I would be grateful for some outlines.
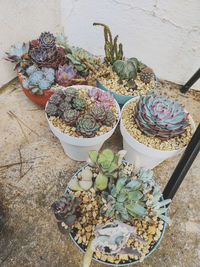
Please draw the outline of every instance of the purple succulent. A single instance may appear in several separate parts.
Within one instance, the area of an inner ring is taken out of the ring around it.
[[[141,131],[150,136],[156,136],[162,139],[167,139],[184,133],[185,129],[189,124],[187,119],[189,114],[185,112],[183,107],[177,102],[163,95],[157,95],[153,94],[151,95],[141,96],[135,108],[135,119],[138,126]]]
[[[73,67],[66,64],[62,66],[59,66],[57,71],[56,72],[56,78],[57,82],[59,82],[63,84],[67,84],[70,81],[75,78],[77,74],[77,70],[73,68]]]

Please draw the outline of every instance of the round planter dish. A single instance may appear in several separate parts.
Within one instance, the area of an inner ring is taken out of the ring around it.
[[[139,260],[134,260],[131,262],[119,264],[110,263],[99,260],[93,257],[92,258],[92,259],[102,264],[109,266],[131,266],[129,265],[139,263]],[[152,254],[156,249],[159,245],[164,235],[165,230],[166,226],[166,222],[164,222],[162,232],[160,237],[156,243],[151,249],[148,254],[145,255],[145,259],[146,258]],[[85,253],[86,251],[78,244],[70,232],[69,234],[72,240],[75,244],[81,251],[81,252]],[[89,165],[87,164],[86,164],[80,168],[72,177],[71,179],[74,179],[78,174],[83,169],[87,166]],[[68,186],[65,191],[65,194],[68,190]],[[153,180],[153,181],[155,184],[157,183]],[[127,161],[122,161],[125,162],[127,163]],[[164,200],[163,198],[160,200]]]
[[[39,95],[33,94],[27,89],[23,86],[23,77],[21,73],[17,71],[18,79],[19,77],[20,84],[24,92],[29,99],[33,102],[40,105],[45,107],[46,104],[48,100],[54,92],[55,91],[51,89],[43,90],[43,95]],[[76,83],[72,81],[69,82],[65,84],[61,83],[57,83],[60,85],[65,87],[70,86],[74,84],[79,85],[77,84],[83,85],[81,84],[86,84],[87,86],[87,81],[83,82],[78,82]]]
[[[54,134],[60,141],[66,155],[67,155],[72,159],[78,161],[86,161],[88,157],[88,152],[92,150],[97,150],[97,151],[101,148],[103,144],[114,132],[120,119],[120,108],[117,102],[115,100],[115,104],[117,108],[118,112],[118,119],[114,127],[109,131],[99,136],[88,138],[82,138],[70,136],[60,131],[60,130],[53,126],[46,114],[46,118],[48,122],[49,126],[51,130]],[[72,87],[77,89],[83,87],[94,88],[93,86],[76,85]]]
[[[113,94],[113,95],[118,103],[118,104],[123,105],[128,101],[129,101],[129,100],[134,98],[134,99],[138,96],[129,96],[118,94],[112,91],[107,88],[98,80],[96,82],[98,88],[99,88],[105,91],[108,91]],[[156,88],[157,84],[157,78],[155,74],[154,72],[154,74],[155,84],[151,91],[147,92],[149,93],[151,92]]]
[[[127,152],[126,156],[125,154],[125,159],[129,162],[133,163],[137,169],[138,168],[143,167],[147,169],[152,169],[158,165],[165,160],[174,156],[175,156],[181,152],[185,149],[185,147],[175,150],[160,150],[149,147],[139,142],[133,137],[132,137],[126,129],[123,124],[122,120],[121,118],[120,125],[120,129],[123,139],[123,147]],[[132,101],[139,99],[139,95],[135,98],[130,100],[126,103],[122,109],[121,114],[122,116],[124,108]],[[188,117],[189,119],[193,129],[195,130],[195,125],[193,120],[191,116],[189,115]]]

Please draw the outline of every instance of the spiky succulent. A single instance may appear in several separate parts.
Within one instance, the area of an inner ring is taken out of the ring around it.
[[[51,207],[57,220],[58,226],[61,233],[65,234],[69,232],[76,219],[77,219],[80,214],[79,212],[80,208],[81,199],[76,197],[73,196],[75,195],[68,193],[64,193],[66,194],[52,204]]]
[[[123,157],[125,153],[126,152],[122,150],[115,154],[109,149],[105,149],[100,153],[96,151],[90,151],[89,154],[89,158],[88,162],[91,167],[93,167],[97,168],[98,174],[95,181],[96,185],[99,190],[103,190],[106,189],[109,181],[109,178],[116,178],[118,177],[118,173],[120,169],[122,157]]]
[[[60,83],[64,85],[67,84],[76,77],[77,73],[77,70],[73,68],[73,67],[66,64],[62,66],[60,64],[57,71],[56,69],[56,80],[59,84]]]
[[[32,93],[41,94],[39,95],[43,94],[43,90],[45,90],[49,89],[54,81],[54,70],[52,69],[42,68],[40,71],[34,64],[26,69],[26,73],[29,77],[23,80],[23,86],[27,89],[31,91]]]
[[[105,43],[104,47],[105,53],[105,58],[106,62],[110,63],[111,65],[117,60],[122,59],[123,55],[123,50],[121,42],[118,49],[117,44],[118,35],[115,36],[114,40],[112,39],[112,35],[110,29],[107,25],[100,23],[93,23],[94,26],[103,26],[104,28],[104,33]]]
[[[96,131],[99,129],[100,125],[94,118],[92,115],[85,113],[87,114],[85,114],[78,118],[77,123],[76,121],[76,126],[77,132],[79,135],[83,135],[85,137],[94,137],[96,135]]]
[[[55,39],[54,35],[49,32],[45,32],[41,33],[41,34],[38,40],[40,44],[40,46],[44,49],[51,49],[55,47],[55,43],[56,37]]]
[[[69,125],[74,125],[76,123],[79,116],[79,111],[78,111],[74,109],[69,109],[65,110],[63,114],[63,118],[66,124]]]
[[[189,124],[187,119],[189,114],[185,112],[184,109],[178,102],[171,99],[164,95],[157,95],[153,94],[151,95],[141,96],[135,108],[135,120],[140,130],[146,134],[150,136],[155,136],[165,140],[178,135],[184,133],[185,129]]]
[[[115,71],[118,75],[121,81],[122,80],[134,80],[136,78],[138,69],[139,62],[138,61],[136,58],[128,58],[130,59],[117,60],[113,65],[113,71]]]
[[[145,83],[145,84],[150,83],[151,80],[153,76],[153,70],[151,68],[145,67],[147,68],[143,68],[140,73],[140,80]]]
[[[106,111],[103,105],[95,105],[90,109],[90,113],[95,119],[97,121],[103,122],[106,118]]]
[[[73,108],[74,108],[79,111],[81,111],[85,109],[86,107],[86,102],[84,98],[76,97],[75,97],[72,102],[72,104]]]
[[[113,217],[121,221],[125,221],[127,220],[132,221],[134,217],[141,220],[146,216],[148,216],[150,220],[155,215],[169,223],[169,219],[162,213],[166,213],[166,208],[160,208],[162,207],[170,202],[172,200],[159,201],[162,195],[159,188],[155,183],[152,178],[153,172],[149,170],[148,171],[141,169],[137,177],[129,178],[124,177],[122,171],[120,174],[116,183],[117,184],[109,184],[108,191],[104,191],[102,194],[102,206],[100,212],[105,214],[109,218]]]

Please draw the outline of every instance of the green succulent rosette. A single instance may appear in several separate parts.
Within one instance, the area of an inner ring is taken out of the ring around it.
[[[185,129],[189,124],[187,119],[189,114],[185,112],[183,107],[176,101],[164,95],[158,95],[152,94],[150,95],[141,96],[135,108],[135,120],[140,130],[144,133],[149,136],[155,136],[161,139],[165,140],[184,133]]]
[[[78,134],[83,135],[85,137],[94,137],[96,135],[96,131],[99,129],[100,125],[101,124],[97,123],[93,116],[89,114],[85,114],[78,118],[78,119],[76,123],[76,126]]]

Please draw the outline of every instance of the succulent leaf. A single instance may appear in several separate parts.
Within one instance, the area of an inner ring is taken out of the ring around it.
[[[98,189],[101,190],[105,190],[107,186],[108,182],[108,177],[104,175],[101,173],[99,173],[96,178],[95,182],[97,186]]]

